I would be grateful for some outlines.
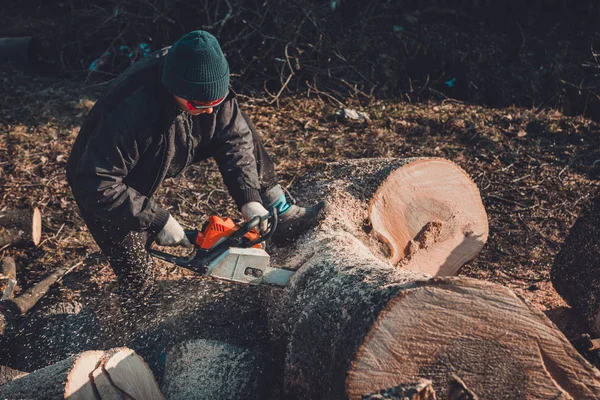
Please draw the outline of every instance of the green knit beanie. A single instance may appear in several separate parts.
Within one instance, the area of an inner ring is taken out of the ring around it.
[[[229,77],[229,67],[224,55],[216,38],[206,31],[197,30],[184,35],[170,48],[163,64],[161,82],[173,94],[184,99],[208,102],[214,101],[223,97],[228,93]]]

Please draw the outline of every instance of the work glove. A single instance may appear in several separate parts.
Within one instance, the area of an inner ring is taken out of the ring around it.
[[[170,215],[169,218],[163,229],[157,234],[155,240],[157,244],[164,246],[182,246],[187,247],[192,246],[185,234],[184,230],[178,222]]]
[[[258,227],[259,231],[262,233],[266,232],[268,228],[268,220],[269,212],[265,209],[261,203],[257,202],[248,202],[242,206],[241,211],[243,217],[246,222],[252,219],[257,216],[261,217],[261,221]]]

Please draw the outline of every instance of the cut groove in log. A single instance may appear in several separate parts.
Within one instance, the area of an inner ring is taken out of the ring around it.
[[[230,399],[260,399],[265,398],[261,391],[265,389],[265,382],[261,382],[261,377],[264,369],[261,351],[255,348],[249,349],[234,345],[213,340],[198,339],[178,345],[167,354],[164,379],[162,387],[166,399],[180,400],[191,399],[214,399],[223,398],[224,394]]]
[[[585,204],[579,217],[571,229],[564,243],[553,264],[551,271],[552,284],[556,290],[574,310],[584,317],[592,332],[596,335],[600,335],[600,194],[596,194],[593,199]]]
[[[41,214],[37,207],[32,209],[23,209],[0,211],[0,248],[10,245],[17,246],[33,245],[37,246],[40,242],[42,229]]]
[[[362,400],[403,400],[407,399],[412,400],[436,400],[436,394],[432,387],[432,383],[430,380],[420,379],[418,383],[397,386],[388,389],[384,389],[372,394],[362,396]]]
[[[105,369],[101,363],[92,373],[92,377],[94,385],[98,393],[100,399],[105,400],[123,400],[123,393],[118,390],[112,383]]]
[[[457,274],[461,266],[476,256],[480,251],[487,239],[488,233],[487,216],[477,187],[462,169],[450,161],[439,159],[428,159],[410,163],[392,172],[378,189],[370,203],[370,217],[374,232],[389,244],[391,251],[390,262],[397,263],[404,268],[426,273],[435,276],[451,276]]]

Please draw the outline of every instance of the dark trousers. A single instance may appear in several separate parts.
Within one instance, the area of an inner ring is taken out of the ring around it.
[[[152,258],[147,250],[154,240],[145,232],[130,231],[113,225],[108,221],[100,220],[80,208],[81,214],[92,236],[108,260],[119,281],[119,294],[134,298],[145,298],[151,291],[154,280],[154,270]],[[279,186],[273,163],[266,151],[258,133],[246,114],[243,114],[252,132],[254,143],[254,151],[261,188],[261,195],[265,204],[270,204],[283,193]],[[210,158],[211,154],[201,155],[201,159]]]

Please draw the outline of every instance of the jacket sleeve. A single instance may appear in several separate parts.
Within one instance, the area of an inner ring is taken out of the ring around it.
[[[222,108],[216,116],[217,120],[213,139],[211,145],[213,149],[213,156],[217,163],[221,174],[230,194],[240,210],[245,203],[252,201],[262,202],[259,191],[260,186],[254,150],[254,144],[251,130],[243,116],[236,99],[233,98],[223,103]]]
[[[100,119],[95,131],[89,140],[77,164],[72,184],[74,197],[82,208],[97,218],[131,231],[147,231],[151,234],[155,234],[163,228],[169,216],[168,212],[159,206],[152,200],[122,182],[139,159],[139,144],[134,135],[135,130],[130,126],[126,119],[118,115],[109,115]]]

